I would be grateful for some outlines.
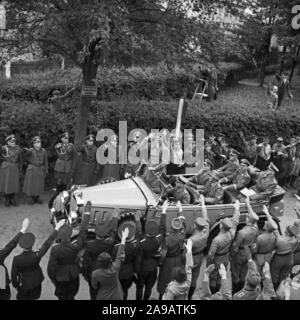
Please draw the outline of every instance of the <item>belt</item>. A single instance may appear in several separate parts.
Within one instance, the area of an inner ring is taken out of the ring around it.
[[[272,250],[268,252],[256,252],[255,255],[260,254],[260,255],[264,255],[272,253]]]
[[[230,251],[223,253],[216,253],[215,256],[224,256],[230,253],[228,252]]]
[[[237,249],[241,250],[249,249],[249,246],[242,246]]]
[[[182,254],[179,254],[175,255],[166,255],[166,257],[177,257],[181,255]]]
[[[43,167],[45,165],[43,164],[39,164],[41,165],[30,163],[30,165],[37,167]]]
[[[192,256],[197,255],[203,253],[203,249],[202,251],[199,251],[191,254],[194,255]]]
[[[275,255],[280,256],[285,256],[293,254],[292,253],[292,251],[291,251],[287,253],[276,253],[275,251]]]

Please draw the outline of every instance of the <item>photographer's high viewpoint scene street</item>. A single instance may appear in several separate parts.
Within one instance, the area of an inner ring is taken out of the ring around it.
[[[214,0],[87,0],[2,0],[0,7],[0,300],[85,300],[102,301],[97,310],[87,308],[98,316],[119,315],[129,318],[146,315],[193,315],[199,313],[198,305],[206,300],[300,300],[300,2],[293,0]]]

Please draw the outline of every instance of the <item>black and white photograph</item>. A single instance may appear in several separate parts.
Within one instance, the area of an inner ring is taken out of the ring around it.
[[[99,300],[98,317],[119,315],[129,318],[146,315],[196,315],[207,300],[300,300],[300,0],[0,0],[0,300]]]

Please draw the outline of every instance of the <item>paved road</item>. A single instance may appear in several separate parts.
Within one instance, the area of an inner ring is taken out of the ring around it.
[[[38,245],[42,243],[51,232],[52,228],[49,222],[50,217],[46,203],[50,196],[46,194],[43,198],[46,204],[30,206],[26,204],[25,199],[21,199],[19,207],[13,208],[6,208],[4,205],[4,200],[1,196],[0,203],[0,247],[3,247],[10,238],[17,233],[21,225],[22,221],[26,216],[32,221],[28,230],[34,233],[37,239],[34,249],[39,249]],[[282,230],[295,219],[295,214],[293,208],[295,204],[295,200],[292,190],[285,195],[285,213],[281,220],[281,224]],[[42,260],[41,264],[45,277],[41,298],[45,300],[55,300],[54,291],[54,287],[48,278],[46,270],[50,249],[49,251]],[[75,299],[88,300],[89,298],[89,293],[88,286],[84,279],[81,276],[80,283],[80,290]],[[21,252],[20,248],[17,247],[13,252],[6,260],[6,265],[10,271],[13,256]],[[135,287],[134,285],[130,290],[128,299],[135,299]],[[203,266],[202,264],[201,273],[198,280],[198,285],[200,285],[203,274]],[[152,294],[153,299],[159,297],[155,289]],[[15,299],[16,292],[12,287],[12,299]]]

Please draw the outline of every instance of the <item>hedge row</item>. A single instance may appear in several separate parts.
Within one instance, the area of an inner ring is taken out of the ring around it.
[[[204,103],[199,107],[190,103],[187,114],[182,126],[187,129],[205,129],[205,134],[223,132],[228,138],[231,145],[238,149],[242,148],[238,132],[242,131],[247,135],[254,133],[260,136],[268,134],[273,142],[279,134],[287,140],[294,134],[300,134],[300,114],[297,106],[274,113],[263,104],[264,99],[264,91],[259,88],[249,88],[237,87],[221,94],[218,100],[210,103]],[[0,144],[2,143],[6,134],[12,132],[16,133],[22,146],[27,144],[34,135],[39,134],[44,138],[46,146],[52,148],[57,139],[58,134],[65,129],[71,130],[75,122],[75,108],[77,104],[73,101],[69,101],[69,105],[57,106],[57,110],[53,105],[14,100],[6,101],[0,100]],[[127,120],[128,131],[135,128],[142,128],[148,132],[152,129],[166,128],[170,130],[175,129],[178,101],[127,101],[121,100],[107,102],[95,101],[89,119],[89,125],[90,131],[95,131],[95,128],[112,128],[117,134],[119,121]]]
[[[100,68],[97,76],[98,100],[110,101],[119,98],[133,100],[133,99],[156,100],[169,100],[176,99],[183,95],[187,89],[188,96],[192,96],[196,87],[196,78],[200,76],[197,66],[188,71],[176,67],[170,70],[165,67],[134,67],[126,69],[120,69],[114,68],[108,69]],[[4,80],[0,82],[0,99],[20,99],[28,101],[32,101],[36,100],[44,103],[51,97],[54,89],[59,89],[63,94],[73,87],[80,77],[80,69],[63,70],[39,72],[15,76],[9,80]],[[220,70],[220,83],[224,82],[226,71],[224,68],[224,72]],[[79,88],[74,92],[74,96],[79,94]]]

